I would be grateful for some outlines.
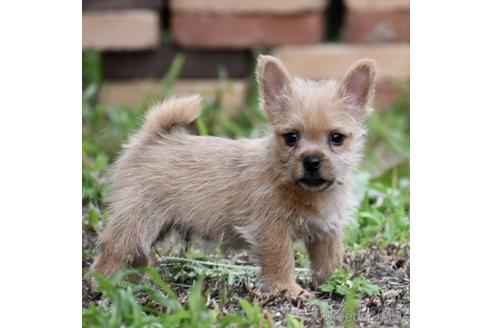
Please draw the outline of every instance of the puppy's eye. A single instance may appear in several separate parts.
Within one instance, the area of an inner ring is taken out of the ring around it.
[[[283,135],[284,140],[287,145],[290,146],[294,146],[298,141],[300,137],[298,133],[294,132],[290,132],[292,133],[287,133]]]
[[[336,146],[340,146],[344,141],[345,137],[346,136],[340,133],[334,132],[330,134],[329,139],[330,143]]]

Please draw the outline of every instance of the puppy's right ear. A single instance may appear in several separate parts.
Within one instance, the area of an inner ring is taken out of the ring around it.
[[[288,96],[291,92],[291,79],[286,69],[279,59],[272,56],[260,55],[258,59],[256,74],[260,96],[263,106],[264,111],[268,119],[273,122],[275,117],[281,112]]]

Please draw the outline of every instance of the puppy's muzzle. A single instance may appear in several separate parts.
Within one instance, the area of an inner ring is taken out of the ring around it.
[[[304,158],[303,163],[304,171],[303,178],[299,180],[299,184],[305,189],[312,191],[320,191],[324,190],[333,184],[334,180],[328,180],[323,177],[321,173],[322,159],[317,155],[309,155]]]

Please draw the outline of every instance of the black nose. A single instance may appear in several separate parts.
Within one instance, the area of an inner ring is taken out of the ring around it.
[[[321,162],[320,158],[316,155],[310,155],[306,157],[303,162],[304,169],[309,172],[314,172],[318,170],[321,166]]]

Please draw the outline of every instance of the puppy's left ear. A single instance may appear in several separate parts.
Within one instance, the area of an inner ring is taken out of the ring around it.
[[[340,92],[348,108],[357,119],[362,120],[366,118],[372,111],[372,107],[375,91],[376,63],[372,60],[368,59],[361,59],[354,64],[348,71],[342,82]]]

